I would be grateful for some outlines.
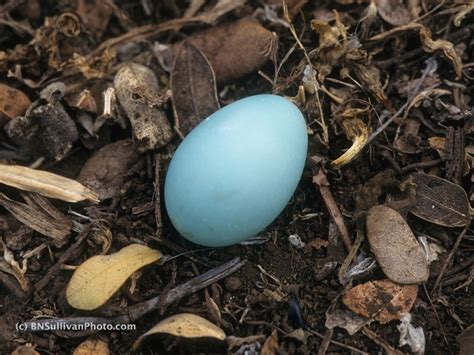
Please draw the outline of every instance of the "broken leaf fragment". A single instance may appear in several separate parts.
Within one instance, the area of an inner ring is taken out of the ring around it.
[[[140,244],[132,244],[113,254],[93,256],[80,265],[74,273],[67,287],[66,294],[66,298],[69,304],[76,309],[87,310],[93,310],[105,304],[133,273],[143,267],[161,259],[162,255],[159,251]]]
[[[184,42],[179,48],[175,58],[171,75],[172,104],[177,126],[182,134],[186,136],[189,132],[203,120],[211,114],[215,112],[220,108],[217,96],[216,81],[214,72],[209,62],[203,53],[190,43]]]
[[[23,115],[31,103],[28,97],[21,91],[3,84],[0,84],[0,128],[10,120],[18,116]]]
[[[369,318],[373,318],[382,324],[384,324],[396,319],[400,319],[404,314],[409,313],[417,297],[418,286],[414,285],[398,285],[389,280],[377,280],[358,285],[349,290],[342,298],[342,302],[350,309],[357,314]]]
[[[402,0],[377,0],[376,4],[378,14],[387,22],[394,26],[398,26],[405,25],[411,22],[412,19],[410,13],[404,5]]]
[[[410,212],[416,216],[432,223],[448,227],[462,227],[469,223],[471,219],[469,202],[465,191],[462,187],[447,180],[434,176],[422,173],[413,173],[410,177],[416,185],[416,204],[411,208]]]
[[[133,349],[137,349],[143,341],[146,338],[151,335],[160,334],[165,334],[177,337],[190,338],[194,339],[199,338],[212,338],[221,341],[225,340],[226,336],[223,330],[209,321],[202,317],[191,313],[181,313],[169,317],[163,320],[156,325],[137,339],[132,348]]]

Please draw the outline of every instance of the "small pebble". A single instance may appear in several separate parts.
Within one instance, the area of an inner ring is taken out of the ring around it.
[[[242,286],[242,281],[237,277],[233,276],[229,276],[225,281],[225,284],[226,288],[230,291],[237,291],[241,289],[243,285]]]
[[[294,235],[290,235],[288,238],[289,241],[292,246],[298,249],[300,249],[304,248],[306,244],[305,244],[297,234],[292,234]]]

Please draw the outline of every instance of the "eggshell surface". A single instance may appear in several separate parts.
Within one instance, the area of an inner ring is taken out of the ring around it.
[[[180,234],[190,241],[201,245],[215,247],[231,245],[241,242],[259,233],[275,220],[290,200],[296,189],[304,168],[308,142],[305,120],[297,107],[289,101],[277,95],[256,95],[239,100],[217,111],[194,128],[178,147],[170,163],[165,182],[165,203],[168,214],[174,226]]]

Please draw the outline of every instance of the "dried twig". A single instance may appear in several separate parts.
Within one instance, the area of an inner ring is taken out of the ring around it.
[[[344,222],[343,217],[335,201],[332,193],[329,187],[330,185],[327,179],[325,172],[321,169],[319,169],[318,173],[313,176],[313,181],[319,188],[322,197],[326,207],[331,217],[337,226],[342,239],[348,251],[352,250],[352,242],[350,237],[349,232]]]
[[[434,294],[437,290],[439,286],[445,272],[450,262],[458,248],[467,231],[469,227],[470,223],[467,223],[466,226],[459,235],[457,239],[450,252],[445,260],[443,265],[437,277],[434,285],[431,291],[431,294]]]
[[[78,249],[86,238],[87,237],[91,227],[90,224],[83,229],[77,237],[76,241],[71,245],[67,251],[63,253],[57,262],[49,269],[47,273],[35,286],[35,290],[38,291],[42,290],[49,282],[51,278],[55,275],[61,270],[61,266],[65,263],[74,255],[75,255]]]
[[[95,328],[82,331],[77,331],[85,326],[111,324],[123,324],[132,323],[147,314],[160,308],[160,295],[146,301],[128,307],[127,314],[110,318],[100,317],[71,317],[44,319],[22,323],[22,331],[29,332],[35,332],[47,329],[60,329],[69,337],[81,337],[98,332]],[[163,304],[167,306],[216,282],[226,277],[240,269],[247,262],[239,258],[235,258],[224,264],[210,270],[170,290],[166,295]],[[71,333],[65,330],[74,328],[77,330]],[[57,332],[61,335],[63,332]]]
[[[401,106],[399,110],[395,113],[374,132],[371,134],[365,143],[365,147],[369,144],[381,133],[397,118],[408,108],[409,108],[412,101],[418,94],[424,82],[427,77],[432,71],[436,67],[436,63],[432,57],[427,60],[427,64],[419,81],[418,82],[416,87],[412,94],[405,103]]]

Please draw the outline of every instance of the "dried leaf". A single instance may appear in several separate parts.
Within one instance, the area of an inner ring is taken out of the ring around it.
[[[41,195],[69,202],[76,202],[84,200],[99,202],[97,193],[74,180],[63,177],[49,172],[37,170],[26,167],[15,165],[10,165],[0,164],[0,183],[26,191],[35,192]]]
[[[110,18],[113,12],[113,9],[107,1],[95,0],[96,1],[80,0],[76,2],[77,4],[76,12],[81,18],[88,31],[93,34],[96,39],[100,39],[105,31],[109,23]]]
[[[343,296],[342,300],[345,305],[354,312],[364,317],[373,318],[382,324],[384,324],[396,319],[400,319],[404,313],[408,313],[416,300],[418,289],[417,285],[399,285],[394,283],[389,280],[378,280],[376,281],[370,281],[352,288]]]
[[[117,196],[120,192],[123,186],[124,181],[128,171],[138,160],[140,156],[134,149],[133,142],[129,139],[125,139],[109,144],[103,147],[94,154],[84,165],[78,177],[78,181],[97,192],[100,200],[103,200]]]
[[[472,355],[474,352],[474,325],[470,325],[468,328],[461,332],[462,333],[457,336],[457,341],[459,344],[460,348],[459,353],[458,355]]]
[[[0,84],[0,128],[4,126],[8,121],[16,117],[24,114],[27,109],[31,104],[31,102],[27,96],[21,91],[3,84]]]
[[[9,50],[5,52],[0,52],[0,71],[6,71],[8,64],[24,64],[23,67],[33,67],[41,61],[46,59],[49,68],[53,70],[59,70],[64,62],[68,58],[63,58],[59,52],[58,45],[61,37],[77,37],[81,31],[81,22],[78,16],[71,12],[65,12],[56,17],[46,17],[45,22],[42,27],[36,30],[34,34],[34,38],[27,44],[18,44],[13,50]]]
[[[361,317],[353,312],[349,310],[345,309],[331,309],[326,312],[326,316],[325,327],[328,329],[332,329],[336,327],[346,329],[350,336],[355,334],[366,325],[372,321],[366,318]]]
[[[373,95],[376,99],[387,107],[389,107],[388,99],[383,89],[380,78],[380,70],[375,66],[374,66],[368,59],[366,63],[352,62],[350,63],[351,67],[364,88],[366,90]]]
[[[214,72],[209,62],[202,52],[193,45],[185,41],[179,48],[175,58],[171,74],[171,80],[172,100],[176,123],[181,133],[185,136],[196,126],[203,120],[211,114],[219,109],[219,105]]]
[[[415,173],[410,176],[416,186],[416,204],[411,208],[410,212],[416,216],[432,223],[448,227],[462,227],[469,223],[471,219],[469,202],[465,190],[460,186],[442,178],[421,173]]]
[[[452,43],[446,40],[439,39],[434,41],[432,38],[431,31],[426,27],[418,23],[411,23],[393,29],[371,37],[369,40],[374,41],[381,40],[404,31],[415,30],[419,32],[422,43],[422,46],[425,51],[430,53],[441,50],[447,59],[451,61],[454,67],[456,74],[456,79],[461,79],[463,65],[461,58],[457,53]]]
[[[412,19],[410,14],[406,8],[401,0],[377,0],[376,2],[378,15],[379,14],[385,21],[394,26],[398,26],[405,25],[411,22]]]
[[[73,54],[73,57],[63,64],[63,71],[64,75],[72,75],[79,72],[87,79],[99,79],[104,77],[108,75],[111,68],[115,61],[116,53],[108,50],[105,50],[100,57],[94,57],[93,59],[89,60],[83,56],[76,53]]]
[[[0,260],[0,272],[5,272],[10,274],[14,276],[18,282],[20,286],[23,291],[29,291],[29,283],[25,276],[27,269],[27,260],[23,259],[21,268],[19,264],[15,259],[13,254],[7,247],[2,238],[0,240],[3,247],[3,256]]]
[[[144,152],[162,147],[172,139],[173,133],[170,125],[164,113],[160,107],[163,103],[163,96],[160,95],[158,81],[154,72],[150,68],[132,62],[120,69],[116,75],[114,81],[117,96],[121,105],[126,113],[131,123],[137,148],[140,152]]]
[[[107,302],[129,277],[139,269],[160,259],[163,255],[158,251],[143,245],[137,244],[131,244],[116,253],[104,256],[93,256],[80,265],[75,271],[66,289],[66,298],[69,304],[76,309],[87,310],[92,310],[98,308]]]
[[[190,338],[212,338],[221,341],[225,340],[226,336],[222,329],[200,316],[189,313],[181,313],[169,317],[163,320],[138,338],[133,345],[132,349],[137,349],[146,337],[156,334],[165,334],[177,337]]]
[[[368,213],[366,225],[367,229],[367,237],[372,251],[386,276],[395,282],[402,284],[414,284],[426,282],[429,276],[429,266],[422,247],[419,243],[408,225],[398,212],[386,206],[380,205],[371,208]]]
[[[260,355],[273,355],[277,354],[277,350],[279,346],[278,339],[278,334],[276,330],[274,330],[270,336],[266,339],[263,345],[261,350]]]
[[[35,347],[31,344],[27,343],[26,345],[21,345],[15,348],[15,350],[10,354],[13,355],[41,355],[35,349]]]
[[[433,149],[437,151],[441,159],[445,160],[445,149],[446,141],[445,137],[431,137],[429,138],[428,139],[428,143],[431,149]]]
[[[202,52],[209,61],[214,70],[216,79],[218,84],[225,83],[239,78],[243,76],[256,71],[270,59],[277,43],[275,35],[263,27],[256,20],[247,17],[230,24],[213,28],[186,39]],[[175,45],[174,49],[175,51],[179,48]]]
[[[74,350],[73,355],[109,355],[110,353],[107,343],[101,340],[97,339],[93,340],[87,340],[83,342]]]

